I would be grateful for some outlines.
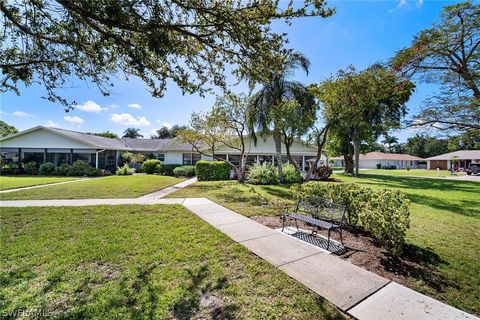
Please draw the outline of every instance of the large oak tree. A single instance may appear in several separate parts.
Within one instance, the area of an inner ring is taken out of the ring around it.
[[[408,76],[417,76],[420,80],[440,85],[439,93],[425,101],[421,111],[409,125],[416,126],[430,126],[440,129],[468,130],[480,128],[480,4],[470,1],[445,7],[438,23],[416,35],[411,46],[398,52],[391,62],[394,69]]]
[[[48,100],[61,102],[69,108],[73,103],[61,96],[57,89],[69,85],[73,77],[92,82],[107,96],[113,87],[111,76],[137,76],[147,85],[153,96],[162,97],[169,81],[179,86],[184,93],[204,93],[214,86],[225,87],[227,67],[240,79],[248,78],[252,82],[265,80],[266,71],[270,72],[279,66],[275,53],[280,52],[286,41],[285,35],[272,32],[271,23],[276,20],[282,20],[289,24],[292,18],[309,16],[328,17],[335,11],[327,7],[324,0],[305,0],[300,3],[281,3],[277,0],[242,1],[230,0],[219,1],[209,0],[86,0],[79,1],[62,0],[14,0],[0,2],[3,28],[0,33],[0,66],[2,73],[0,77],[0,92],[11,91],[19,92],[20,86],[38,83],[45,86]]]

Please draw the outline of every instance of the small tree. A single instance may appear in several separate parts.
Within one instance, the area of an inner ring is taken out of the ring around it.
[[[228,92],[225,96],[218,97],[214,106],[211,111],[200,116],[196,114],[192,115],[192,129],[182,130],[177,137],[182,141],[190,143],[195,151],[207,156],[212,156],[215,160],[227,161],[237,174],[238,181],[243,182],[245,178],[246,166],[246,155],[245,136],[247,133],[247,118],[248,98],[244,95],[236,95]],[[235,164],[216,155],[215,150],[221,145],[226,146],[232,149],[237,150],[240,154],[240,164]]]
[[[129,138],[133,139],[142,138],[143,136],[144,135],[140,134],[140,129],[136,128],[127,128],[124,132],[122,138]]]

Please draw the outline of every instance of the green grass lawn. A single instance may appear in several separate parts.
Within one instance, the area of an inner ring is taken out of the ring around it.
[[[146,175],[132,175],[130,176],[112,176],[92,179],[90,180],[60,185],[48,186],[41,188],[15,192],[0,194],[0,200],[25,200],[36,199],[40,200],[49,199],[75,199],[98,198],[135,198],[162,189],[166,187],[183,181],[184,180],[168,176]]]
[[[27,176],[0,176],[0,190],[4,190],[41,185],[59,182],[69,181],[73,180],[80,179],[80,177],[49,177]]]
[[[420,291],[457,307],[473,313],[480,314],[480,193],[480,183],[461,181],[367,174],[358,179],[340,174],[335,174],[334,177],[343,181],[357,183],[374,188],[392,188],[399,189],[406,193],[411,201],[411,227],[407,234],[407,243],[418,252],[418,259],[435,271],[427,274],[418,273],[414,270],[405,270],[411,273],[411,286]],[[246,216],[267,215],[280,215],[282,202],[293,203],[288,186],[255,186],[230,182],[198,182],[174,193],[169,197],[206,197]]]
[[[45,317],[68,319],[238,319],[343,319],[334,306],[268,263],[254,255],[179,205],[165,206],[117,206],[18,208],[5,208],[1,209],[0,240],[1,247],[0,282],[0,315],[35,311]]]
[[[382,169],[374,169],[370,170],[361,170],[360,173],[363,174],[387,175],[402,176],[408,176],[431,177],[447,177],[452,176],[450,171],[446,170],[440,170],[437,172],[436,170],[418,169],[412,169],[408,170],[404,169],[394,169],[390,170]]]

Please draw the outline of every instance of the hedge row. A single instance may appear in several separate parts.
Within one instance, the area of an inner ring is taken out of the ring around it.
[[[341,183],[329,183],[310,182],[300,185],[296,185],[292,187],[293,193],[295,199],[325,199],[336,203],[340,203],[346,205],[347,211],[346,221],[351,225],[359,225],[365,230],[371,233],[373,237],[380,241],[387,250],[394,255],[400,255],[405,241],[405,236],[410,223],[409,212],[409,201],[405,195],[398,190],[374,189],[353,184]]]
[[[183,166],[181,166],[174,169],[173,172],[174,176],[177,177],[184,177],[188,178],[196,176],[195,175],[195,166],[187,165]]]
[[[230,178],[231,166],[227,163],[223,161],[211,161],[201,160],[196,163],[195,168],[196,176],[199,181],[208,181],[227,180]]]
[[[86,163],[80,160],[78,160],[71,164],[62,164],[58,166],[50,162],[43,163],[39,166],[34,162],[29,162],[24,165],[24,168],[27,173],[31,175],[37,175],[50,176],[54,175],[61,176],[102,176],[104,172],[100,169],[97,169]]]

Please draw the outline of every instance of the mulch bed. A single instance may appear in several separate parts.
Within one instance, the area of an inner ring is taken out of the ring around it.
[[[442,277],[439,272],[435,270],[434,266],[442,262],[440,258],[436,254],[429,250],[411,246],[406,246],[403,255],[397,258],[392,257],[371,237],[360,229],[343,229],[343,238],[344,244],[347,250],[338,256],[343,259],[383,277],[407,286],[413,287],[412,282],[420,280],[436,290],[441,292],[448,285]],[[263,216],[254,216],[251,219],[273,229],[277,229],[282,227],[282,222],[281,217]],[[306,230],[312,230],[317,229],[302,222],[298,221],[299,228]],[[331,238],[340,242],[340,235],[336,232],[331,232]],[[323,236],[327,236],[327,230],[321,230],[317,232]],[[293,221],[287,224],[289,227],[294,225]]]

